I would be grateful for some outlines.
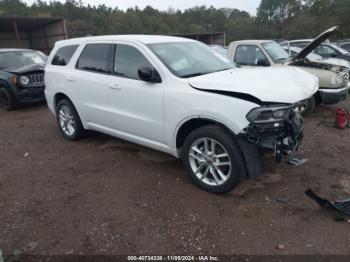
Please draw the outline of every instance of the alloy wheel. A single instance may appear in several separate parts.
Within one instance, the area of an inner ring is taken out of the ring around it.
[[[68,136],[72,136],[76,131],[76,124],[72,110],[67,106],[66,105],[62,105],[59,110],[58,112],[59,114],[59,120],[60,126],[64,133]]]
[[[189,153],[189,160],[190,166],[192,170],[196,177],[204,183],[211,186],[218,186],[222,185],[230,178],[232,170],[232,163],[229,155],[227,151],[224,146],[214,139],[210,138],[200,138],[193,142],[190,148]]]

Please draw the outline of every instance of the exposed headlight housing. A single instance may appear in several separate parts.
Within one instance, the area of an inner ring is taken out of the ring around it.
[[[288,119],[290,115],[292,110],[292,105],[287,105],[289,106],[276,106],[262,107],[256,108],[252,110],[248,113],[246,117],[249,122],[254,123],[259,123],[278,122],[283,121]]]
[[[345,80],[345,75],[343,74],[337,74],[336,76],[332,77],[331,82],[332,85],[339,85],[343,84],[343,80]]]
[[[29,84],[30,80],[27,76],[21,76],[19,80],[19,81],[22,85],[26,85]]]

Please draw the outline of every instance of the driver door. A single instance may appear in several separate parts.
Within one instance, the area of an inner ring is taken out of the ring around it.
[[[149,67],[154,68],[144,54],[135,46],[131,44],[126,44],[116,44],[113,73],[113,80],[108,91],[108,101],[110,109],[111,119],[111,124],[112,128],[119,132],[125,133],[129,136],[135,136],[139,139],[144,139],[151,140],[155,142],[164,143],[164,123],[163,100],[164,87],[162,83],[149,83],[140,79],[138,75],[138,69],[145,67]]]
[[[258,46],[254,45],[238,45],[236,49],[234,60],[235,63],[241,66],[251,67],[262,66],[269,66],[270,64],[268,60],[263,52]]]

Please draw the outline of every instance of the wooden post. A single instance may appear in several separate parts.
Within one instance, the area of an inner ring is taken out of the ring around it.
[[[46,51],[47,53],[50,48],[47,35],[46,32],[46,28],[45,26],[42,30],[43,35],[45,39],[46,49]]]
[[[27,33],[29,44],[30,49],[34,49],[33,44],[32,36],[31,31],[28,31]]]
[[[64,35],[64,39],[68,39],[68,34],[65,21],[64,18],[61,22],[62,34]]]
[[[13,24],[16,36],[17,42],[17,47],[20,48],[21,46],[20,38],[19,35],[16,21],[14,18],[13,23]]]

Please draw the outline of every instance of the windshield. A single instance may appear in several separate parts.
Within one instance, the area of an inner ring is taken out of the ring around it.
[[[225,48],[221,46],[211,46],[212,50],[213,50],[218,53],[224,56],[225,57],[227,57],[228,50]]]
[[[9,68],[17,68],[33,64],[38,64],[47,62],[46,61],[46,56],[43,55],[38,52],[34,51],[7,51],[5,52],[0,52],[0,69]]]
[[[164,43],[150,44],[148,46],[173,74],[182,78],[187,78],[207,74],[230,69],[235,67],[233,63],[221,55],[216,53],[207,46],[201,43],[195,42],[176,42],[172,43]]]
[[[279,45],[275,42],[265,42],[267,43],[263,43],[262,45],[265,50],[269,55],[275,63],[282,62],[283,62],[289,59],[289,54]]]

